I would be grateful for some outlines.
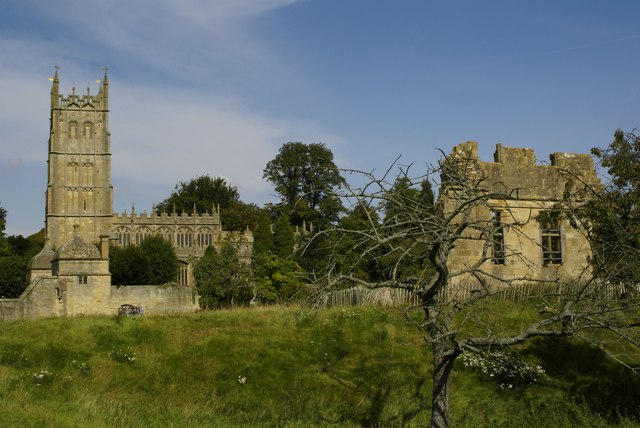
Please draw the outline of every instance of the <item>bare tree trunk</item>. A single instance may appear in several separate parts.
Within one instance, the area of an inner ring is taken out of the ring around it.
[[[449,418],[449,398],[450,376],[453,369],[453,365],[458,353],[451,349],[446,342],[446,338],[432,341],[433,365],[432,405],[431,427],[440,428],[449,427],[450,423]]]

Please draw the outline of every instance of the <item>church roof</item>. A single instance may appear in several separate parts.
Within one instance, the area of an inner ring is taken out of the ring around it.
[[[55,259],[100,259],[101,255],[97,247],[87,242],[78,236],[75,237],[61,246],[55,253]]]
[[[39,253],[32,257],[27,266],[27,270],[38,269],[51,269],[51,262],[55,256],[55,252],[51,248],[47,240]]]

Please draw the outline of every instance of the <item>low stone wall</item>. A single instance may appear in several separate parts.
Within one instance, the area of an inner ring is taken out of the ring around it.
[[[199,309],[198,295],[194,287],[179,286],[175,285],[113,286],[106,284],[87,285],[66,282],[54,277],[39,279],[33,283],[16,299],[0,299],[0,320],[5,321],[62,316],[87,315],[116,315],[120,306],[124,304],[130,304],[141,307],[146,314],[186,313],[193,312]]]
[[[6,321],[14,321],[23,318],[23,307],[21,299],[0,299],[0,319]]]
[[[151,314],[176,313],[193,312],[199,309],[198,296],[194,287],[190,287],[173,285],[167,285],[157,286],[151,285],[139,286],[134,285],[130,286],[111,286],[111,312],[115,314],[120,305],[129,304],[142,307],[144,313]]]

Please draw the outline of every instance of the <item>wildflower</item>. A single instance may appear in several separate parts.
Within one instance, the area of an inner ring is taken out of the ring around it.
[[[238,376],[238,381],[240,385],[244,385],[246,381],[246,377],[242,376]]]

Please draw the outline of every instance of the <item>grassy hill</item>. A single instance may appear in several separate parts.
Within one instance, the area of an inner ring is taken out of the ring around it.
[[[5,323],[0,325],[0,426],[110,427],[115,426],[180,427],[219,426],[427,426],[429,419],[431,359],[419,330],[407,323],[400,311],[356,308],[336,309],[299,315],[294,308],[272,307],[209,312],[171,317],[146,316],[135,318],[82,317]],[[508,387],[459,363],[453,378],[452,411],[454,426],[505,426],[560,427],[621,425],[634,427],[640,401],[638,377],[612,364],[601,352],[566,342],[539,340],[520,350],[523,358],[546,368],[548,375],[537,384]]]

